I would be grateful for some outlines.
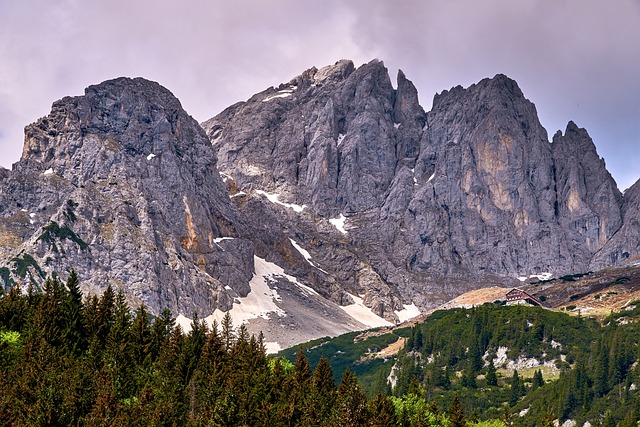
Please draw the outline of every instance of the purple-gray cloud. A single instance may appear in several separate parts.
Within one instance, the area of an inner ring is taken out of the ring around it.
[[[353,59],[357,66],[375,57],[384,60],[394,79],[398,67],[417,85],[423,106],[428,110],[435,93],[459,84],[466,86],[501,72],[517,80],[526,96],[536,104],[541,120],[551,136],[571,119],[589,132],[622,190],[640,177],[640,67],[640,4],[639,0],[618,0],[615,6],[599,0],[483,0],[408,0],[391,2],[384,0],[263,0],[226,2],[213,0],[134,2],[123,0],[84,2],[73,0],[14,2],[0,0],[0,165],[8,167],[21,156],[23,126],[48,113],[52,102],[64,96],[81,94],[86,86],[119,76],[140,76],[155,80],[172,90],[189,113],[202,122],[227,106],[269,86],[286,81],[313,65],[320,67],[342,58]]]

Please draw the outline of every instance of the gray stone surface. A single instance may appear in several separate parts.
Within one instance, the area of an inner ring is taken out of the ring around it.
[[[358,68],[345,59],[330,66],[310,69],[286,83],[268,89],[234,105],[199,126],[166,88],[142,79],[116,79],[88,88],[84,96],[65,98],[53,104],[51,114],[26,128],[23,156],[11,171],[0,169],[0,279],[5,285],[39,283],[48,272],[65,276],[71,266],[79,272],[84,292],[99,293],[109,284],[124,292],[134,305],[144,302],[155,312],[165,307],[188,316],[195,311],[202,317],[231,308],[236,298],[248,295],[254,271],[254,255],[271,262],[320,294],[307,307],[302,297],[287,302],[292,318],[278,317],[273,330],[304,324],[305,315],[321,323],[299,331],[338,331],[347,320],[337,305],[351,304],[357,295],[377,314],[394,323],[398,311],[411,303],[425,310],[469,289],[495,285],[518,285],[517,277],[548,272],[556,276],[636,261],[640,253],[640,184],[621,195],[586,131],[571,123],[550,142],[533,104],[524,97],[516,82],[501,74],[468,87],[456,87],[436,95],[429,113],[420,106],[416,88],[400,70],[395,90],[383,62],[375,60]],[[294,295],[298,286],[278,278],[283,294]],[[270,321],[261,317],[249,323],[252,328],[268,327]],[[285,342],[299,342],[306,338],[287,331]]]
[[[280,200],[308,207],[301,215],[276,205],[260,205],[278,216],[287,235],[302,235],[313,244],[307,248],[320,265],[346,290],[363,295],[368,306],[391,321],[402,305],[413,302],[424,308],[471,288],[495,284],[516,284],[515,278],[548,272],[557,275],[588,271],[593,260],[621,226],[623,199],[585,130],[570,122],[564,135],[558,133],[551,144],[538,118],[535,106],[525,98],[516,82],[501,74],[466,88],[456,87],[435,96],[432,110],[426,114],[419,104],[417,90],[400,70],[395,91],[383,63],[375,60],[356,69],[348,60],[318,70],[313,68],[277,88],[271,88],[203,123],[219,157],[219,169],[234,178],[236,187],[254,197],[256,189],[280,195]],[[345,235],[326,223],[341,214],[347,217]]]
[[[23,252],[32,256],[41,270],[66,276],[68,267],[77,269],[84,290],[89,293],[101,293],[108,284],[125,292],[133,304],[145,303],[155,312],[167,306],[176,313],[208,315],[216,307],[229,307],[234,294],[246,295],[253,268],[253,243],[240,238],[215,243],[216,237],[240,237],[244,232],[236,210],[229,200],[216,167],[216,159],[209,142],[199,125],[185,113],[177,99],[158,84],[141,79],[120,78],[87,88],[84,96],[63,99],[54,103],[50,114],[26,128],[23,155],[3,184],[0,198],[2,241],[1,248],[5,261]],[[14,281],[42,280],[36,268],[29,268],[23,276],[15,273],[19,266],[17,262],[8,262]],[[60,231],[48,232],[54,220]],[[68,238],[70,231],[76,238]]]

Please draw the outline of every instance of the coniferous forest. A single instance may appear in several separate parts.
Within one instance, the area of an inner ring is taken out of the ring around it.
[[[195,316],[189,332],[185,333],[167,310],[155,318],[142,306],[132,311],[122,294],[108,288],[102,295],[83,298],[75,272],[64,281],[56,277],[46,280],[41,290],[29,289],[25,294],[14,288],[0,295],[0,425],[21,426],[451,426],[541,426],[572,419],[601,426],[636,426],[638,421],[639,333],[634,320],[640,304],[601,322],[542,309],[489,304],[469,310],[460,309],[437,312],[421,324],[401,331],[406,343],[394,363],[394,373],[390,375],[391,364],[371,364],[373,371],[366,374],[366,364],[349,359],[361,345],[355,345],[352,338],[337,337],[316,348],[298,349],[287,358],[266,355],[262,337],[249,336],[244,326],[233,327],[230,315],[211,327]],[[530,372],[506,371],[493,363],[493,355],[502,348],[510,358],[527,357],[554,363],[559,374],[556,378],[543,377],[541,369]],[[354,373],[356,369],[377,380],[360,382]],[[336,344],[347,339],[351,344],[334,351]],[[386,379],[393,376],[393,387]]]
[[[312,368],[301,350],[294,364],[283,359],[267,358],[261,337],[249,336],[242,325],[234,329],[229,315],[211,328],[196,317],[189,332],[185,334],[167,311],[153,319],[143,305],[132,312],[123,295],[108,288],[101,297],[93,296],[83,301],[76,274],[72,273],[65,283],[57,278],[47,279],[40,293],[32,289],[24,295],[15,287],[0,297],[0,424],[15,426],[335,426],[398,426],[398,407],[404,418],[403,425],[418,425],[412,419],[428,419],[431,425],[449,425],[449,420],[464,419],[459,406],[451,406],[452,416],[433,407],[433,412],[415,413],[422,410],[415,402],[396,400],[382,394],[369,399],[354,375],[346,370],[338,385],[334,382],[332,369],[324,358]]]

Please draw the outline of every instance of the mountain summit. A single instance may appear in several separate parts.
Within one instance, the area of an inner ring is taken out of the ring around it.
[[[251,332],[264,331],[268,342],[286,346],[311,338],[402,321],[470,289],[494,284],[516,286],[517,278],[561,276],[635,261],[640,254],[637,184],[622,196],[587,132],[571,122],[550,141],[533,104],[526,99],[515,81],[501,74],[466,88],[459,86],[435,95],[432,110],[426,113],[419,103],[417,89],[400,70],[395,90],[383,62],[375,60],[358,67],[345,59],[331,66],[308,69],[291,81],[266,89],[198,126],[167,89],[143,79],[120,78],[87,88],[84,95],[55,101],[49,115],[26,127],[23,155],[12,171],[0,170],[0,279],[5,287],[41,284],[47,274],[67,275],[70,268],[77,269],[85,293],[100,293],[108,286],[123,291],[133,305],[145,304],[156,314],[165,306],[186,323],[194,314],[213,322],[230,309],[236,323],[247,322]]]

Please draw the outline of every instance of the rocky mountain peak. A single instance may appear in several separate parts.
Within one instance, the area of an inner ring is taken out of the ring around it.
[[[227,309],[254,328],[292,342],[290,330],[303,328],[306,338],[403,320],[469,289],[487,285],[518,286],[517,278],[560,276],[633,260],[639,255],[638,185],[622,197],[587,132],[571,122],[549,142],[533,103],[527,100],[515,81],[501,73],[465,88],[458,86],[435,95],[431,112],[420,107],[417,89],[400,69],[395,90],[383,62],[375,60],[356,68],[352,61],[342,60],[326,67],[309,69],[285,83],[268,88],[198,125],[168,90],[144,79],[120,78],[87,88],[84,96],[64,98],[53,105],[50,115],[27,127],[23,157],[11,172],[0,170],[0,279],[5,286],[42,281],[46,273],[65,273],[71,266],[79,271],[85,292],[99,293],[108,285],[125,292],[132,304],[146,303],[154,313],[166,306],[176,314],[219,317]]]
[[[84,96],[64,98],[54,103],[49,115],[26,127],[22,164],[38,163],[43,171],[48,169],[75,182],[79,179],[89,179],[95,174],[113,167],[118,169],[122,159],[143,163],[148,156],[178,156],[184,161],[208,163],[215,168],[215,159],[209,148],[203,149],[207,144],[193,119],[184,112],[179,101],[169,91],[158,84],[141,78],[119,78],[86,88]]]
[[[40,280],[44,272],[64,273],[68,268],[77,268],[86,292],[101,292],[108,284],[125,292],[134,305],[144,302],[156,313],[165,306],[177,312],[209,314],[217,307],[231,304],[225,286],[240,294],[246,294],[253,269],[253,243],[239,238],[244,232],[236,210],[230,202],[216,167],[216,158],[210,143],[199,124],[185,112],[176,98],[159,84],[142,79],[118,78],[87,88],[83,96],[65,98],[54,103],[49,115],[26,127],[23,155],[0,197],[6,219],[4,231],[22,243],[5,245],[0,250],[7,254],[27,253],[33,261],[30,269],[15,262],[8,269],[4,281]],[[27,211],[31,220],[18,226],[12,218]],[[222,237],[233,240],[216,243]]]

